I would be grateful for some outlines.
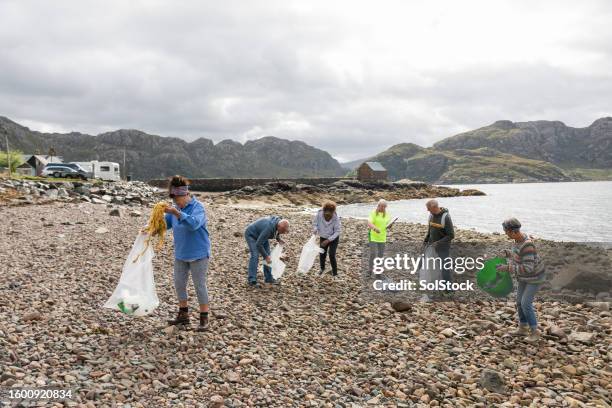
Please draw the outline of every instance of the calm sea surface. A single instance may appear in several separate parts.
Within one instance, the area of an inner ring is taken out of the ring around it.
[[[452,187],[463,189],[474,188],[484,192],[486,196],[439,198],[440,205],[449,209],[455,226],[462,229],[472,229],[483,232],[502,232],[501,224],[504,219],[513,216],[520,220],[525,231],[534,236],[557,241],[602,242],[612,242],[612,181],[595,182],[547,183],[503,184],[453,185]],[[392,217],[398,217],[403,221],[426,223],[428,216],[425,207],[426,199],[390,201],[388,209]],[[338,207],[338,215],[346,217],[366,218],[375,205],[370,203],[346,205]]]

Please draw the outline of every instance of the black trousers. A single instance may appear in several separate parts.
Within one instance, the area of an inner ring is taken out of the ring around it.
[[[321,247],[324,249],[324,252],[320,254],[320,267],[322,272],[325,268],[325,264],[327,255],[329,254],[329,258],[332,269],[332,273],[334,276],[337,275],[337,268],[336,253],[337,247],[339,243],[339,236],[331,242],[325,247]],[[327,239],[324,238],[320,238],[320,244]]]

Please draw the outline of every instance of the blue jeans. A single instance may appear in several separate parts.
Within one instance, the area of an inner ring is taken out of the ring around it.
[[[531,328],[537,328],[537,321],[533,301],[536,293],[539,289],[542,283],[528,283],[520,281],[518,283],[516,299],[516,307],[521,325],[527,325]]]
[[[250,257],[248,267],[248,283],[257,283],[257,273],[259,258],[260,255],[256,244],[257,238],[245,234],[245,238],[250,251]],[[266,283],[270,283],[274,281],[272,275],[270,267],[264,264],[263,268],[264,274],[264,279]],[[266,240],[264,244],[264,249],[270,254],[270,248],[269,241]]]

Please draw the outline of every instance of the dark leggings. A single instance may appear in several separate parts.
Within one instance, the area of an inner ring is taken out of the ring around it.
[[[331,242],[325,247],[321,247],[324,249],[324,252],[320,254],[320,263],[321,271],[323,271],[325,267],[325,263],[327,254],[329,253],[329,257],[333,275],[337,275],[337,271],[336,252],[339,241],[339,236]],[[320,243],[324,242],[326,238],[320,238]]]

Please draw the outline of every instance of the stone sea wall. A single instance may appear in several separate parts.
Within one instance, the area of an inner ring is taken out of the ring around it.
[[[292,178],[288,179],[270,178],[212,178],[190,179],[191,183],[190,189],[194,191],[220,192],[237,190],[247,186],[258,186],[273,182],[291,182],[297,184],[316,185],[327,184],[331,184],[338,181],[355,180],[351,178],[341,177],[324,177],[322,178]],[[150,185],[161,188],[166,188],[169,179],[154,179],[149,181]]]

